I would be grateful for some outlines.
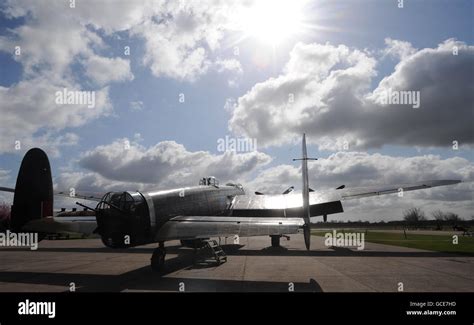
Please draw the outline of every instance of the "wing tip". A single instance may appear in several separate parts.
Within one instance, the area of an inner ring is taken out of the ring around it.
[[[442,185],[452,185],[462,183],[462,180],[441,180],[437,182],[441,183],[439,184]]]

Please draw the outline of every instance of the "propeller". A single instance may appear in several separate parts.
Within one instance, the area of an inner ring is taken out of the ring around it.
[[[310,188],[309,190],[308,171],[308,166],[307,164],[308,160],[318,160],[315,158],[307,158],[306,138],[304,133],[303,135],[302,146],[302,158],[298,159],[293,159],[293,161],[298,160],[302,160],[302,168],[303,188],[302,192],[303,204],[302,209],[304,224],[303,228],[304,234],[305,245],[308,251],[310,249],[311,233],[310,215],[309,196]]]

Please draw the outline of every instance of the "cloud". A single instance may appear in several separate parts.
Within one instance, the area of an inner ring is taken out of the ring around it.
[[[130,81],[134,79],[134,77],[130,69],[130,61],[120,58],[107,58],[94,55],[89,58],[86,65],[86,69],[85,73],[90,79],[98,85],[102,86],[108,84],[112,82],[123,81]]]
[[[110,114],[112,107],[109,98],[109,88],[104,86],[107,81],[114,81],[127,76],[126,68],[121,59],[100,58],[93,50],[105,46],[100,36],[86,26],[74,10],[70,8],[63,2],[52,2],[46,6],[36,1],[9,1],[0,7],[4,15],[9,18],[23,18],[25,23],[10,30],[4,35],[0,36],[0,51],[12,53],[15,46],[19,46],[22,54],[11,56],[23,66],[23,74],[20,81],[7,87],[0,87],[0,102],[2,102],[2,119],[0,152],[11,152],[15,150],[15,141],[20,141],[23,148],[40,145],[57,155],[59,146],[74,144],[77,140],[72,141],[71,134],[60,134],[63,129],[82,126],[95,119]],[[85,71],[99,83],[99,88],[91,90],[95,92],[95,107],[90,108],[85,105],[59,105],[55,103],[55,93],[65,88],[74,91],[82,91],[83,87],[80,82],[80,76],[76,74],[72,64],[90,62],[92,66]],[[110,63],[113,63],[118,70],[111,74]],[[107,68],[100,67],[100,63],[107,64]],[[108,74],[102,76],[96,73]]]
[[[78,162],[79,166],[83,168],[85,172],[63,172],[57,181],[58,187],[65,188],[73,187],[89,191],[100,191],[104,189],[158,189],[197,184],[201,177],[213,175],[224,183],[244,177],[270,162],[271,158],[266,154],[258,152],[240,153],[226,152],[220,155],[215,155],[205,151],[188,151],[184,146],[173,141],[164,141],[150,147],[145,147],[127,139],[119,139],[108,145],[99,146],[82,154]]]
[[[8,170],[0,169],[0,182],[2,182],[2,184],[7,181],[10,177],[10,170]]]
[[[238,74],[242,74],[243,70],[241,65],[239,61],[235,59],[217,59],[215,63],[216,68],[218,72],[223,73],[221,72],[229,71]]]
[[[138,111],[142,111],[144,106],[143,102],[141,101],[131,101],[130,104],[130,110],[133,111],[137,112]]]
[[[115,38],[126,39],[125,45],[131,46],[131,56],[137,53],[131,44],[138,39],[144,40],[144,56],[135,60],[142,61],[156,77],[167,77],[185,81],[194,81],[216,64],[216,70],[239,70],[240,65],[233,60],[215,62],[209,58],[210,53],[219,48],[233,7],[242,4],[230,4],[226,1],[208,2],[203,3],[145,0],[138,5],[132,1],[77,1],[73,9],[67,1],[53,1],[47,5],[33,0],[8,0],[0,6],[1,14],[7,19],[21,20],[22,24],[7,30],[0,37],[0,51],[10,53],[13,59],[22,64],[23,72],[20,81],[7,87],[0,87],[0,99],[4,106],[5,116],[1,131],[2,141],[0,152],[12,151],[14,141],[19,140],[30,143],[41,142],[40,136],[47,128],[52,140],[66,128],[82,126],[93,120],[111,113],[112,105],[109,99],[107,86],[111,83],[129,81],[134,79],[129,60],[118,57],[107,57],[102,54],[110,52],[109,40]],[[83,82],[88,78],[96,89],[86,89],[96,91],[100,99],[94,110],[77,107],[59,107],[51,102],[51,94],[64,87],[78,91],[91,86]],[[21,55],[14,55],[15,46],[20,46]],[[235,80],[229,80],[230,84],[236,84]]]
[[[11,175],[11,171],[9,170],[5,170],[0,168],[0,186],[7,187],[12,187],[12,189],[15,185],[16,184],[10,182],[12,181]],[[13,193],[0,191],[0,203],[5,203],[12,202],[13,198]]]
[[[258,139],[259,144],[263,146],[279,145],[291,142],[306,131],[310,141],[319,145],[320,149],[338,151],[345,142],[352,149],[377,148],[387,144],[408,146],[435,147],[450,147],[455,140],[461,145],[474,145],[474,133],[472,128],[474,95],[474,47],[451,39],[434,48],[421,49],[406,56],[397,64],[393,73],[383,79],[374,90],[370,92],[371,82],[377,73],[375,69],[377,61],[367,53],[341,45],[335,46],[328,44],[296,44],[282,74],[257,84],[240,98],[229,122],[229,128],[234,133]],[[382,105],[380,100],[382,95],[392,91],[419,91],[421,98],[420,107],[415,110],[412,105]],[[459,55],[453,55],[453,46],[458,47]]]
[[[145,54],[143,58],[143,63],[148,66],[156,77],[165,77],[187,81],[194,81],[201,75],[207,72],[212,65],[212,61],[208,58],[208,54],[219,48],[228,22],[232,7],[239,5],[229,3],[225,1],[216,1],[212,2],[166,2],[159,17],[145,21],[131,29],[131,34],[145,40]]]
[[[413,48],[412,44],[408,42],[399,40],[394,40],[390,38],[386,38],[385,43],[387,47],[383,50],[383,55],[385,56],[389,56],[402,60],[410,56],[416,52],[416,48]]]
[[[238,60],[234,59],[217,59],[214,64],[215,67],[218,73],[224,73],[226,72],[230,74],[230,76],[228,80],[228,86],[230,87],[234,87],[238,86],[238,82],[243,73],[242,65],[241,64]]]
[[[95,107],[89,108],[87,104],[59,105],[55,103],[55,93],[65,87],[71,90],[82,90],[78,85],[66,82],[55,82],[42,75],[34,78],[22,81],[10,87],[0,87],[0,102],[2,102],[2,125],[0,129],[0,152],[14,152],[16,141],[20,141],[23,149],[33,146],[42,145],[57,151],[57,145],[69,145],[74,143],[69,135],[58,135],[57,132],[66,128],[72,128],[81,126],[96,118],[109,114],[112,110],[108,95],[109,89],[105,87],[95,92]]]

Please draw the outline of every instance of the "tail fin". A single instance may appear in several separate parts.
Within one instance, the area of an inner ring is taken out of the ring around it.
[[[48,158],[45,152],[38,148],[33,148],[27,152],[22,161],[20,169],[17,178],[11,215],[11,229],[15,232],[20,232],[25,224],[32,220],[53,215],[53,191],[51,170]]]

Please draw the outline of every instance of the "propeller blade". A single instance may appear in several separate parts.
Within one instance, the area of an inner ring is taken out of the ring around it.
[[[302,194],[303,196],[303,208],[304,230],[304,236],[305,244],[308,251],[310,248],[311,235],[310,226],[310,219],[309,196],[309,191],[308,168],[308,159],[307,154],[306,139],[305,134],[303,134],[302,147],[302,166],[303,188]]]
[[[311,227],[309,223],[307,225],[306,222],[303,228],[304,232],[304,236],[305,244],[307,250],[310,250],[311,232]]]
[[[290,187],[283,192],[282,194],[284,195],[288,194],[294,190],[294,186],[292,186]]]
[[[303,202],[302,211],[302,217],[304,221],[304,227],[303,225],[305,244],[308,251],[310,249],[311,233],[310,211],[309,200],[309,192],[312,192],[313,190],[309,188],[308,171],[308,160],[317,160],[317,158],[308,158],[307,154],[306,139],[305,134],[303,134],[302,147],[302,158],[297,159],[293,159],[293,161],[300,160],[302,161],[302,178],[303,182],[302,195]]]

